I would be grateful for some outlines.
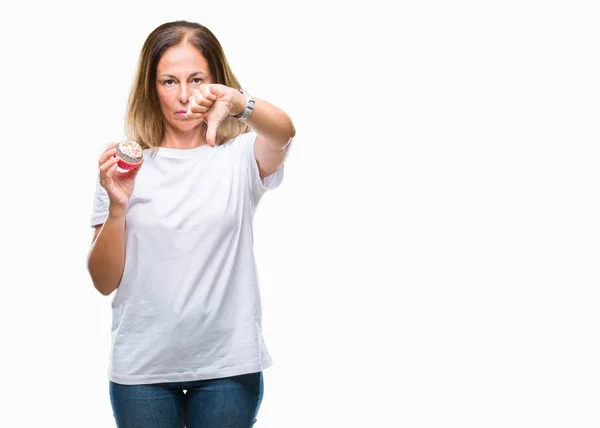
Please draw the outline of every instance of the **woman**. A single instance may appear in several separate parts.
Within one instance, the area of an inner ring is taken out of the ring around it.
[[[109,374],[109,391],[114,414],[118,427],[252,427],[263,397],[263,370],[273,364],[262,337],[260,295],[253,251],[252,218],[262,194],[279,186],[283,177],[283,166],[295,129],[287,114],[266,101],[250,97],[240,86],[228,65],[220,43],[205,26],[179,20],[159,26],[148,37],[142,49],[136,78],[130,95],[127,116],[128,136],[144,148],[141,166],[129,172],[118,171],[114,143],[99,158],[99,176],[91,224],[96,228],[87,266],[95,287],[103,296],[116,292],[112,302],[113,316]]]

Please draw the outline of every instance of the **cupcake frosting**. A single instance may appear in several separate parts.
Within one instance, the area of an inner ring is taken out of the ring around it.
[[[119,150],[126,156],[133,159],[138,159],[142,157],[142,148],[137,142],[128,140],[120,143],[119,146]]]

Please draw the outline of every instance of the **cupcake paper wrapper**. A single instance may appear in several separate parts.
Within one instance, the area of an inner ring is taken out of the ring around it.
[[[140,164],[131,164],[127,162],[126,162],[119,158],[118,162],[117,163],[118,167],[125,170],[131,170],[137,167]]]

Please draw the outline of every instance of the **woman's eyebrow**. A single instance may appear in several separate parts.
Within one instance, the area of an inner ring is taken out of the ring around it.
[[[206,76],[206,73],[205,73],[201,71],[198,71],[193,73],[188,77],[193,77],[199,75]],[[159,76],[161,77],[167,77],[176,79],[176,76],[170,74],[164,73]]]

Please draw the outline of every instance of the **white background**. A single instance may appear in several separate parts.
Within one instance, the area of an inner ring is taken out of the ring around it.
[[[167,2],[25,3],[1,6],[2,61],[1,65],[2,147],[0,230],[2,305],[2,406],[0,427],[114,427],[106,377],[110,336],[110,299],[95,291],[85,266],[92,233],[89,223],[98,156],[107,143],[122,137],[126,101],[143,40],[159,24],[178,19],[201,22],[217,35],[240,82],[255,96],[269,100],[289,113],[298,129],[281,187],[263,197],[255,219],[256,252],[263,300],[264,335],[275,365],[265,371],[265,394],[256,427],[462,427],[599,427],[600,386],[598,259],[600,255],[598,177],[600,92],[599,15],[591,1],[412,1],[384,7],[383,2]]]

